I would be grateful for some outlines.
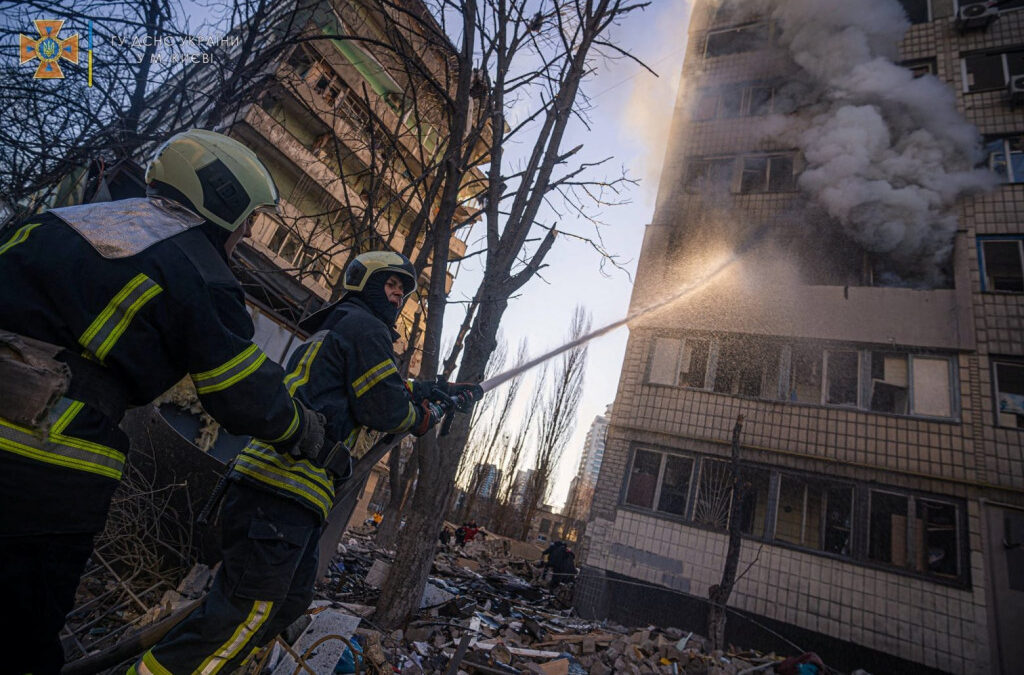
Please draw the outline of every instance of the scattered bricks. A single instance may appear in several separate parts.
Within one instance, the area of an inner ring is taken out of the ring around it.
[[[630,637],[630,641],[635,644],[640,644],[649,639],[650,637],[650,630],[640,630],[633,633]]]
[[[612,670],[600,659],[595,659],[589,670],[589,675],[612,675]]]
[[[658,652],[658,644],[654,641],[650,639],[646,639],[640,644],[640,648],[644,653],[648,655],[652,655]]]
[[[584,637],[582,644],[581,650],[583,654],[594,654],[596,651],[596,640],[592,636]]]

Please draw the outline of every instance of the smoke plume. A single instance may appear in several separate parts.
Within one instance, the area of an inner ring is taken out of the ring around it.
[[[785,50],[800,70],[799,99],[789,102],[795,113],[766,120],[764,133],[776,142],[800,149],[806,161],[798,186],[841,225],[846,234],[864,248],[889,259],[903,280],[927,284],[937,283],[950,256],[957,222],[953,207],[958,198],[990,187],[995,181],[989,172],[974,168],[982,156],[978,130],[962,118],[955,105],[955,96],[950,87],[930,74],[915,78],[909,69],[897,65],[898,44],[910,26],[897,0],[754,0],[755,11],[774,22],[778,47]]]

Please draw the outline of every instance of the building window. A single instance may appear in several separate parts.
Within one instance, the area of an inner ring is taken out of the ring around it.
[[[858,351],[838,351],[828,350],[826,354],[826,402],[833,405],[852,406],[858,406],[858,389],[859,355]]]
[[[916,499],[917,520],[915,524],[915,531],[917,535],[917,562],[915,566],[917,571],[941,576],[954,577],[959,576],[959,542],[958,521],[956,507],[948,503],[923,499]]]
[[[714,392],[768,399],[778,399],[779,368],[781,347],[758,339],[734,337],[736,338],[724,338],[719,341],[714,381]]]
[[[694,506],[693,521],[697,524],[724,531],[728,526],[731,505],[732,489],[731,465],[727,462],[704,458],[700,464],[700,476],[697,495]]]
[[[981,267],[984,291],[1024,292],[1024,237],[1010,239],[992,239],[986,238],[979,241]]]
[[[1024,183],[1024,133],[998,138],[986,138],[985,147],[988,168],[996,174],[1002,183]]]
[[[789,192],[795,190],[796,184],[794,169],[794,156],[790,154],[748,157],[742,158],[742,173],[739,192],[743,194],[760,193]]]
[[[905,568],[907,560],[907,529],[908,497],[875,490],[871,490],[869,494],[869,536],[868,559],[877,562],[886,563]]]
[[[769,40],[768,23],[756,23],[719,30],[712,31],[707,35],[705,57],[714,57],[751,51],[759,49],[768,44]]]
[[[764,531],[769,501],[770,483],[770,472],[763,469],[743,467],[741,471],[742,498],[739,510],[740,528],[741,532],[750,536],[761,537]]]
[[[937,75],[937,62],[935,58],[925,58],[923,59],[916,59],[903,61],[899,64],[910,70],[916,79],[926,75]]]
[[[652,509],[659,476],[662,454],[643,450],[636,450],[629,478],[625,503],[631,505]]]
[[[930,358],[914,355],[911,360],[912,382],[912,411],[913,415],[948,418],[952,416],[952,407],[951,364],[949,358]]]
[[[870,398],[869,404],[872,411],[900,414],[907,414],[909,406],[909,395],[908,356],[903,354],[880,352],[870,352],[871,381]]]
[[[717,119],[729,119],[738,117],[767,115],[775,111],[776,86],[769,82],[756,82],[731,85],[716,89],[703,91],[699,97],[694,112],[694,120],[703,121]]]
[[[963,60],[964,88],[965,92],[975,92],[995,90],[1004,88],[1013,76],[1024,75],[1024,50],[1018,50],[995,53],[991,52],[974,54],[965,56]]]
[[[996,361],[993,364],[996,398],[997,422],[998,426],[1024,429],[1024,362]]]
[[[705,192],[713,190],[727,191],[731,188],[734,158],[712,158],[710,159],[694,159],[689,161],[686,172],[685,181],[685,187],[688,192],[694,193]]]
[[[779,500],[776,518],[775,536],[776,540],[808,548],[846,556],[851,554],[852,505],[853,493],[852,486],[830,486],[819,481],[812,481],[799,477],[783,474],[780,481]]]
[[[690,484],[694,463],[693,458],[671,455],[666,455],[664,471],[659,489],[658,510],[667,513],[680,516],[685,516],[688,501]]]
[[[647,383],[675,386],[677,382],[678,364],[680,353],[680,339],[658,337],[654,339],[651,352]]]
[[[551,521],[546,518],[542,518],[540,522],[539,528],[539,532],[544,534],[548,533],[551,527]]]
[[[791,349],[789,381],[789,401],[798,402],[821,404],[822,370],[823,352],[821,348],[811,345],[794,345]]]
[[[680,384],[687,387],[702,388],[706,387],[706,373],[709,357],[710,339],[686,338],[683,344],[682,355],[679,372]]]
[[[930,13],[929,0],[900,0],[900,3],[904,10],[911,24],[918,24],[930,21]]]

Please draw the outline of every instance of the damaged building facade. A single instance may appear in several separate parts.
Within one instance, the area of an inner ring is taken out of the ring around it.
[[[861,3],[756,1],[731,4],[696,2],[655,213],[644,237],[632,312],[698,285],[677,304],[633,320],[586,539],[576,604],[582,613],[698,627],[703,623],[709,589],[721,580],[730,514],[729,439],[737,415],[743,415],[740,578],[731,596],[728,631],[762,643],[774,635],[878,672],[1024,673],[1024,334],[1024,2],[971,3],[966,0],[876,0]]]

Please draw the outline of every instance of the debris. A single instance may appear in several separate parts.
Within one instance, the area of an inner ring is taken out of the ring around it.
[[[321,673],[332,673],[348,647],[347,641],[359,625],[360,619],[341,611],[327,607],[315,614],[313,620],[292,647],[292,652],[285,655],[274,670],[274,675],[289,675],[295,671],[298,664],[292,653],[298,655],[312,672]]]

